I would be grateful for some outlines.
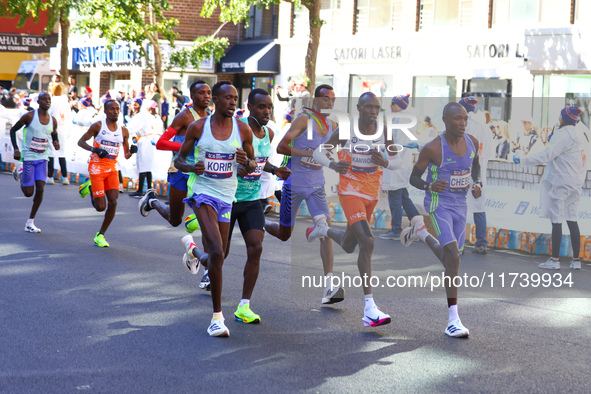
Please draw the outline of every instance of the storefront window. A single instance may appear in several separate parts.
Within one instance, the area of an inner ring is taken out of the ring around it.
[[[254,5],[250,9],[249,17],[250,17],[248,26],[244,31],[244,39],[263,38],[277,38],[278,34],[278,6],[272,5],[267,9],[260,9]]]
[[[491,115],[492,120],[501,120],[508,121],[511,115],[512,95],[512,81],[507,79],[488,78],[475,78],[468,80],[464,80],[463,87],[462,97],[471,96],[475,96],[480,101],[476,106],[476,110],[487,110]]]
[[[393,78],[389,75],[351,75],[350,77],[349,92],[349,106],[348,110],[351,111],[354,109],[361,94],[368,92],[374,93],[378,98],[386,100],[390,99],[394,94],[392,86],[393,86]]]
[[[472,24],[472,14],[473,0],[423,0],[420,6],[420,28],[422,29],[434,26],[468,26]]]
[[[494,3],[494,22],[496,25],[515,24],[520,24],[526,22],[533,23],[538,22],[558,24],[568,24],[570,20],[570,14],[571,0],[496,0]],[[581,2],[589,3],[589,0],[582,0]]]
[[[541,105],[534,105],[534,120],[541,120],[541,125],[545,125],[552,126],[558,122],[558,115],[563,107],[570,105],[575,105],[584,111],[580,118],[589,127],[589,107],[591,103],[591,76],[587,75],[536,75],[534,78],[534,98],[539,102],[541,99]]]
[[[431,117],[433,123],[438,130],[445,130],[442,118],[443,109],[448,102],[456,99],[456,91],[457,81],[455,77],[437,76],[423,76],[421,77],[414,77],[413,90],[411,98],[412,104],[421,116],[427,116]]]

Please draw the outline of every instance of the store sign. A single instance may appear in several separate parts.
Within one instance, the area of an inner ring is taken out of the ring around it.
[[[402,46],[390,45],[382,45],[384,46],[361,47],[336,47],[334,50],[334,59],[339,63],[364,63],[387,62],[397,62],[406,61],[408,58],[408,53]]]
[[[106,46],[94,46],[77,48],[73,48],[73,64],[74,68],[85,69],[96,67],[113,67],[133,65],[140,65],[140,55],[138,49],[132,49],[126,45],[115,45],[109,51]]]
[[[36,35],[32,35],[10,34],[0,33],[0,52],[17,52],[40,53],[49,53],[49,49],[57,45],[58,36],[54,34],[48,36]]]
[[[489,59],[496,58],[524,58],[523,47],[520,47],[520,44],[505,44],[485,44],[467,45],[466,50],[466,58],[485,58]]]

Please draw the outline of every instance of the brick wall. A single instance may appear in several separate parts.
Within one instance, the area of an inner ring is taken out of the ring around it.
[[[93,101],[95,105],[101,104],[100,103],[100,97],[106,93],[111,87],[110,80],[111,82],[111,72],[100,72],[99,92],[95,93],[93,91]]]
[[[164,14],[168,17],[173,17],[179,20],[179,24],[174,30],[180,34],[179,39],[183,41],[192,41],[199,36],[209,35],[215,32],[221,24],[219,20],[219,13],[216,12],[211,18],[203,18],[199,15],[203,4],[203,0],[198,0],[193,2],[184,0],[170,0],[171,10]],[[230,45],[236,44],[239,40],[241,29],[242,27],[229,23],[219,32],[218,37],[227,37],[230,41]]]
[[[142,74],[141,85],[139,91],[143,91],[145,86],[150,84],[154,81],[154,77],[155,73],[151,70],[143,70]]]

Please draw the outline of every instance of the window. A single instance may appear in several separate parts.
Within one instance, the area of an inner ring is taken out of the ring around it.
[[[320,18],[324,23],[321,30],[321,34],[351,34],[351,25],[346,26],[346,20],[344,11],[342,8],[342,0],[322,0],[320,12]],[[294,9],[293,26],[293,37],[304,37],[309,35],[309,10],[304,6],[302,6],[298,9]]]
[[[577,0],[575,4],[576,9],[575,10],[576,16],[575,21],[587,22],[591,21],[591,0]]]
[[[357,7],[357,15],[356,20],[357,32],[364,32],[370,30],[392,30],[392,13],[393,1],[389,0],[358,0]],[[400,1],[396,1],[396,3],[401,3]]]
[[[496,0],[494,3],[494,23],[498,25],[512,24],[533,23],[539,22],[557,24],[568,24],[570,21],[570,14],[571,0]],[[580,0],[581,3],[589,2],[589,0]]]
[[[52,76],[50,75],[43,75],[41,81],[41,91],[48,91],[49,84],[51,81]]]
[[[278,34],[278,6],[272,5],[267,9],[260,9],[254,6],[250,7],[249,18],[250,18],[248,26],[244,30],[244,39],[265,38],[277,38]]]
[[[472,23],[473,0],[423,0],[420,6],[420,29],[427,28],[433,26],[470,26]]]

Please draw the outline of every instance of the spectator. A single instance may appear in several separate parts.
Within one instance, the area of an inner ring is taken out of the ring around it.
[[[150,99],[154,101],[158,104],[156,110],[158,114],[161,114],[161,100],[162,98],[161,93],[159,87],[157,83],[152,83],[150,86],[150,97],[147,97]]]
[[[510,149],[510,135],[509,126],[507,122],[503,121],[498,121],[493,125],[494,137],[493,143],[496,144],[495,151],[495,157],[500,159],[507,160]]]
[[[1,103],[5,108],[17,108],[19,100],[15,102],[15,96],[17,96],[18,98],[17,89],[13,87],[9,91],[3,90],[2,98]]]
[[[69,85],[68,89],[67,94],[71,102],[76,100],[78,95],[78,91],[76,85],[76,77],[70,74],[69,79]]]

